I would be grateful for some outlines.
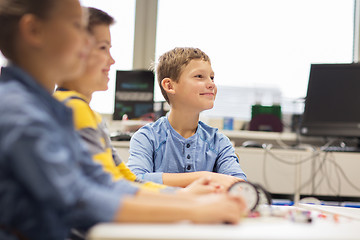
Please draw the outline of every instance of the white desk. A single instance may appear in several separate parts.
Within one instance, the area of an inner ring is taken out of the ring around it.
[[[249,140],[256,141],[262,143],[270,143],[276,145],[279,140],[285,144],[292,145],[296,144],[300,140],[302,143],[319,145],[320,146],[324,144],[324,140],[319,137],[312,137],[298,136],[292,132],[266,132],[258,131],[236,130],[219,130],[228,137],[235,143],[235,146],[241,146],[242,143]]]
[[[91,240],[161,240],[165,239],[170,240],[255,240],[265,239],[280,240],[284,239],[289,240],[308,240],[343,239],[360,240],[360,220],[355,219],[360,217],[360,209],[354,209],[334,207],[325,207],[328,215],[327,218],[321,218],[315,217],[311,224],[293,222],[285,218],[277,217],[246,218],[239,225],[198,225],[185,223],[171,224],[99,224],[92,228],[87,239]],[[328,211],[334,211],[340,214],[346,211],[346,215],[355,216],[352,218],[339,216],[337,222]],[[313,216],[316,216],[323,207],[320,206],[317,210],[312,211]]]

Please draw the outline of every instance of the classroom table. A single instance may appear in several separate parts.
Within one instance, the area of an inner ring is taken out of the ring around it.
[[[329,206],[319,206],[302,204],[295,207],[291,206],[271,206],[276,212],[305,211],[309,210],[313,222],[309,223],[292,219],[288,213],[283,216],[277,216],[271,215],[258,217],[244,218],[238,225],[215,224],[211,225],[193,224],[187,222],[183,222],[172,224],[128,224],[102,223],[94,226],[88,233],[87,240],[163,240],[245,240],[275,239],[300,240],[304,239],[309,240],[342,239],[360,240],[360,209]]]

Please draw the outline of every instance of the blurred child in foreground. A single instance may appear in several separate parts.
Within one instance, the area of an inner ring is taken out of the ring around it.
[[[73,126],[72,111],[52,97],[53,88],[67,79],[73,79],[83,73],[90,44],[85,29],[84,15],[79,0],[0,0],[0,50],[9,61],[9,66],[2,68],[0,79],[0,116],[0,239],[10,239],[63,240],[68,235],[71,228],[88,228],[97,223],[113,221],[120,222],[172,222],[186,219],[196,223],[238,222],[244,209],[243,199],[221,194],[212,195],[198,198],[149,192],[134,185],[126,180],[113,181],[110,175],[104,172],[101,166],[93,162],[92,158]]]

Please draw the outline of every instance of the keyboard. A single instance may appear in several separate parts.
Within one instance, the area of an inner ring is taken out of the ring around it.
[[[113,133],[110,136],[111,140],[114,141],[130,141],[132,134],[128,133],[117,132]]]
[[[328,152],[360,152],[360,148],[355,146],[347,146],[343,147],[337,146],[330,146],[324,149],[323,150],[323,151]]]

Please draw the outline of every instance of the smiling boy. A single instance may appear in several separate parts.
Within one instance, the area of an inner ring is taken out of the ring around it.
[[[226,189],[235,182],[246,180],[246,176],[241,168],[233,147],[227,137],[199,120],[199,113],[213,107],[217,91],[214,81],[214,75],[209,57],[202,51],[196,48],[176,48],[160,56],[156,71],[159,85],[165,99],[172,107],[167,117],[163,117],[154,123],[146,125],[133,135],[130,144],[130,156],[128,165],[133,172],[142,179],[173,186],[186,186],[196,179],[205,176],[210,176],[215,182],[219,183]]]

